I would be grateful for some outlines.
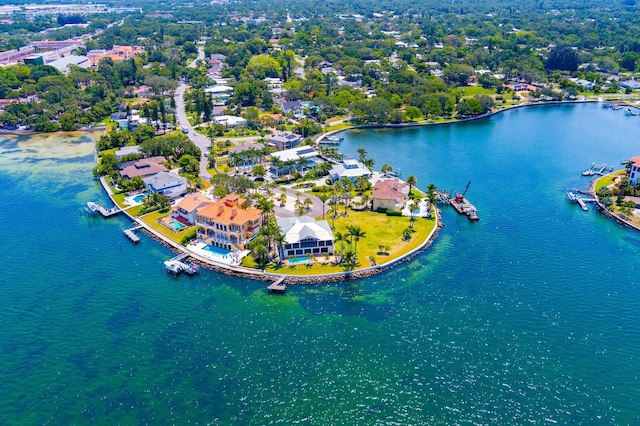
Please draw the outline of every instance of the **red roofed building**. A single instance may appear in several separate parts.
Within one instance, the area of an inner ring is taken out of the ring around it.
[[[375,210],[382,208],[390,210],[401,210],[408,198],[409,187],[403,182],[396,178],[392,179],[389,179],[377,181],[374,187],[372,198],[372,209]]]
[[[241,208],[246,200],[235,194],[230,194],[216,202],[197,209],[196,216],[196,224],[199,225],[197,236],[208,244],[234,251],[244,250],[250,241],[257,235],[262,223],[261,210],[253,207]]]
[[[123,163],[119,165],[120,170],[120,174],[123,178],[130,179],[136,176],[141,176],[143,177],[152,175],[161,172],[166,172],[167,170],[163,163],[166,162],[166,158],[162,156],[153,156],[155,157],[144,158],[139,160]]]
[[[196,210],[214,202],[210,198],[198,192],[196,192],[187,195],[171,209],[171,217],[188,226],[195,224],[197,211]]]

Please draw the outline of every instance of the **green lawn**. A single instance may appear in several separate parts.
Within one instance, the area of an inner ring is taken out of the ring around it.
[[[342,120],[348,118],[347,114],[342,116],[338,116],[330,118],[326,120],[325,119],[325,124],[330,124],[336,121]]]
[[[158,223],[157,220],[164,217],[168,215],[168,211],[161,212],[157,211],[145,215],[140,217],[139,220],[142,220],[148,225],[160,233],[164,236],[178,243],[191,231],[192,227],[189,227],[181,231],[177,232],[170,230],[166,227]]]
[[[413,227],[416,232],[412,234],[412,238],[408,241],[402,241],[403,230],[410,225],[410,217],[395,217],[373,212],[363,212],[349,211],[347,216],[340,217],[335,219],[335,232],[346,234],[348,225],[358,226],[365,232],[366,237],[360,239],[357,245],[357,252],[359,263],[354,270],[362,269],[371,266],[368,258],[373,257],[379,265],[392,259],[397,258],[418,247],[427,237],[435,225],[435,221],[417,217]],[[345,267],[340,265],[333,265],[314,262],[311,267],[301,264],[294,267],[270,265],[265,269],[269,272],[291,275],[299,275],[304,276],[345,271]],[[252,258],[248,256],[243,261],[244,266],[258,268]],[[389,247],[388,253],[380,254],[380,245]],[[336,252],[341,251],[341,243],[337,242],[336,247]],[[345,251],[349,250],[349,242],[344,242]],[[325,258],[319,257],[320,262]],[[330,226],[332,221],[328,218]]]
[[[482,94],[491,96],[496,94],[495,89],[486,89],[481,86],[477,85],[479,86],[467,86],[461,87],[459,88],[461,92],[464,91],[462,95],[466,97],[471,96],[480,95]]]
[[[614,178],[618,177],[617,176],[625,174],[626,170],[622,169],[603,176],[596,180],[594,187],[596,190],[599,188],[613,184]]]
[[[325,130],[328,132],[340,130],[352,127],[352,124],[348,122],[343,122],[345,123],[341,123],[327,127]]]

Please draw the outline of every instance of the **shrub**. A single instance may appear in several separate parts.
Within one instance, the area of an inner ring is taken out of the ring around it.
[[[196,238],[197,231],[196,228],[194,228],[184,235],[179,244],[186,245]]]
[[[376,210],[377,213],[386,213],[388,209],[383,207],[378,207]]]
[[[313,186],[311,190],[313,192],[330,192],[332,187],[324,185],[322,186]]]
[[[387,216],[401,216],[402,214],[402,212],[398,210],[387,210],[386,213]]]

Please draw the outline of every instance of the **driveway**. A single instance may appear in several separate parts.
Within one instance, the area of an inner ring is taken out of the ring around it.
[[[313,202],[312,209],[305,213],[305,215],[313,217],[322,216],[322,201],[317,197],[309,194],[302,191],[289,188],[285,188],[287,196],[287,201],[285,207],[280,207],[278,203],[274,209],[275,217],[292,217],[296,216],[295,211],[295,203],[298,198],[298,194],[300,194],[300,201],[304,202],[307,197]],[[276,195],[280,195],[281,191],[276,190]],[[325,217],[328,210],[328,205],[325,209]]]

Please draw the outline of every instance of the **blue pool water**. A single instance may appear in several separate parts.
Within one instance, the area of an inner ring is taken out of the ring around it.
[[[144,199],[147,196],[144,194],[139,194],[133,198],[134,201],[138,203],[142,203]]]
[[[211,245],[207,245],[203,247],[203,249],[217,255],[223,256],[227,255],[231,253],[230,251],[216,246]]]
[[[186,226],[179,222],[175,221],[171,221],[169,224],[170,227],[179,231],[185,230]]]
[[[288,258],[289,264],[294,265],[300,264],[309,263],[309,259],[305,257],[299,257],[295,258]]]

